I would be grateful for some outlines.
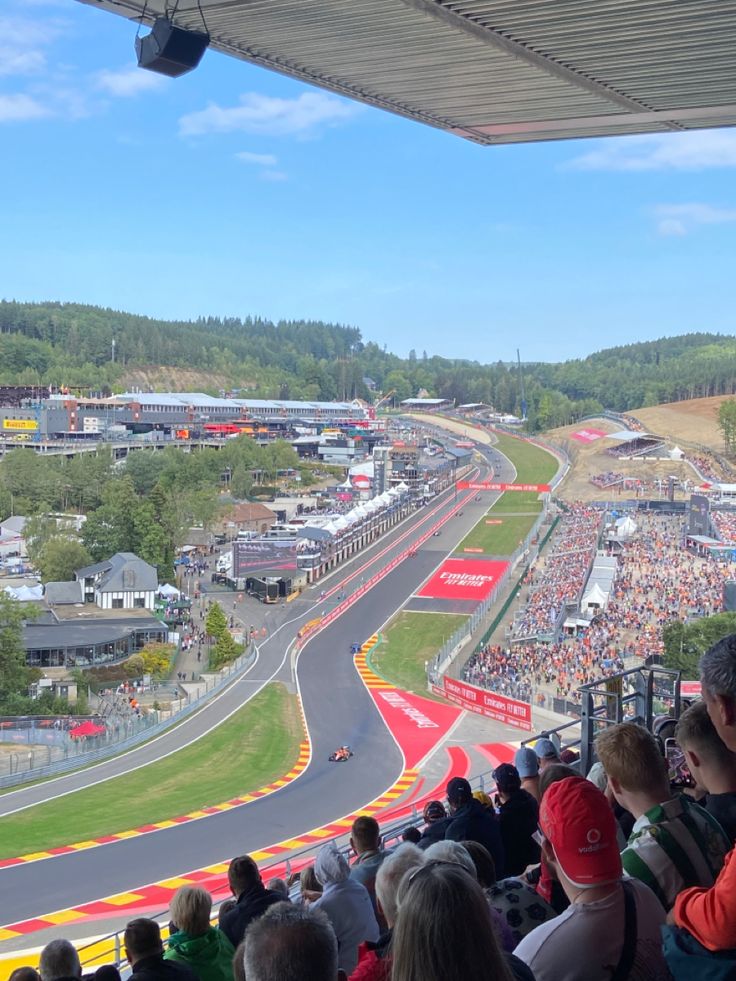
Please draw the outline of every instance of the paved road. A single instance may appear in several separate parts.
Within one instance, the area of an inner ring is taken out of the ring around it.
[[[430,538],[411,560],[403,563],[306,646],[298,662],[297,675],[313,747],[312,761],[300,778],[277,793],[207,819],[85,851],[0,870],[0,924],[29,918],[176,875],[183,871],[226,860],[238,853],[264,848],[278,840],[293,837],[357,809],[380,794],[401,774],[401,755],[367,691],[358,680],[350,652],[351,642],[371,635],[394,613],[479,519],[492,500],[487,494],[479,504],[471,494],[462,515],[450,518],[441,539]],[[186,739],[247,700],[273,673],[284,680],[291,680],[287,641],[310,612],[293,610],[296,620],[263,643],[259,663],[186,726]],[[400,541],[408,528],[404,525],[338,572],[342,582],[355,575],[354,587],[403,550],[426,528],[421,511],[412,522],[408,537]],[[330,752],[343,741],[356,747],[356,757],[349,767],[337,767],[326,762]],[[181,745],[182,733],[173,732],[163,741],[135,752],[137,762],[160,757],[163,746]],[[499,468],[499,455],[494,451],[497,476],[504,481],[514,475],[509,463]],[[128,766],[124,758],[103,764],[97,771],[106,773]],[[453,493],[446,494],[438,516],[453,510]],[[88,771],[62,779],[85,784]],[[46,784],[45,794],[55,787]]]

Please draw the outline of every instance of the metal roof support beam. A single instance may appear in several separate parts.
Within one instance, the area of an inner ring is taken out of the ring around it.
[[[611,88],[600,82],[559,63],[521,43],[513,40],[498,32],[476,23],[469,18],[447,8],[441,0],[400,0],[404,5],[438,19],[450,26],[463,31],[479,40],[492,45],[505,53],[569,84],[630,112],[651,112],[651,107]],[[472,127],[479,133],[485,132],[482,127]],[[670,128],[679,129],[675,123]]]

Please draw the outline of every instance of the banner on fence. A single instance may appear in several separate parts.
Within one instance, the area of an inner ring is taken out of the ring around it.
[[[460,682],[445,676],[442,680],[442,686],[432,685],[434,692],[445,697],[466,709],[520,729],[532,730],[531,705],[496,693],[481,689],[464,682]]]
[[[467,481],[461,480],[457,482],[457,490],[475,490],[505,492],[531,492],[548,493],[551,489],[551,485],[547,484],[525,484],[501,483],[485,481]]]

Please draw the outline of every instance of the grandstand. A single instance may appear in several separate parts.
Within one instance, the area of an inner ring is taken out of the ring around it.
[[[633,435],[628,430],[616,433],[610,434],[608,438],[620,441],[618,446],[608,448],[607,452],[610,456],[623,459],[653,456],[658,455],[665,451],[665,440],[661,437],[643,432]]]

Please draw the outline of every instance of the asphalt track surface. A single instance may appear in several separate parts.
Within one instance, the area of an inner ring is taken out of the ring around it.
[[[207,818],[126,840],[0,870],[0,925],[22,920],[126,891],[200,867],[225,861],[237,854],[263,849],[279,840],[292,838],[360,808],[384,792],[402,774],[402,755],[354,667],[349,646],[377,632],[472,527],[498,495],[484,494],[480,503],[471,495],[446,493],[432,522],[440,520],[465,496],[464,514],[449,518],[440,538],[431,538],[306,646],[297,661],[297,679],[313,748],[310,764],[297,780],[269,796]],[[141,765],[191,741],[250,698],[271,677],[288,683],[294,680],[288,644],[302,622],[315,615],[312,601],[309,609],[262,644],[257,664],[195,717],[149,745],[128,755],[51,783],[0,798],[4,810],[91,784],[93,780],[130,770],[131,763]],[[437,506],[436,500],[339,570],[340,582],[345,583],[356,568],[366,580],[428,528],[421,518]],[[498,480],[514,480],[513,466],[497,452],[478,447],[492,459]],[[355,747],[355,758],[343,767],[328,763],[327,756],[342,742]],[[337,582],[333,577],[322,586],[329,589]],[[75,841],[74,826],[69,829],[69,841]]]

